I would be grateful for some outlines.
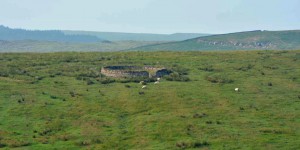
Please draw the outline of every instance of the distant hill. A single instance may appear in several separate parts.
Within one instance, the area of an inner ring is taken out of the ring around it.
[[[158,34],[130,33],[106,32],[78,31],[69,31],[51,30],[45,31],[35,30],[13,29],[0,25],[0,52],[41,52],[64,51],[116,51],[131,50],[154,51],[164,51],[168,50],[175,51],[187,51],[194,50],[198,51],[205,50],[289,50],[300,49],[300,30],[280,31],[256,31],[242,32],[218,35],[213,35],[193,33]]]
[[[14,29],[13,29],[0,25],[0,40],[10,41],[23,40],[28,40],[47,41],[66,42],[84,42],[82,43],[91,42],[98,42],[103,41],[103,40],[95,36],[87,35],[65,35],[62,31],[54,30],[44,31],[34,30]]]
[[[207,36],[210,34],[189,33],[185,33],[165,34],[157,34],[137,33],[129,33],[109,32],[102,32],[82,31],[63,31],[65,34],[70,35],[88,35],[97,36],[98,38],[105,39],[111,41],[126,41],[130,40],[135,41],[180,41],[198,37]]]
[[[10,41],[6,41],[0,40],[0,53],[3,52],[55,52],[76,51],[84,52],[93,51],[97,52],[110,51],[119,51],[128,49],[132,49],[138,47],[151,44],[158,44],[162,42],[140,41],[122,41],[110,42],[106,41],[102,42],[87,43],[73,42],[66,42],[44,41],[24,40]]]
[[[300,49],[300,30],[292,30],[290,31],[256,31],[233,33],[230,34],[216,35],[196,38],[178,42],[174,42],[159,44],[144,46],[133,49],[135,50],[145,50],[149,51],[166,50],[180,51],[191,50],[268,50],[291,50]]]

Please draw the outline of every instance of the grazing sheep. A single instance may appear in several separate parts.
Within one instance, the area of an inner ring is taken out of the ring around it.
[[[160,81],[161,78],[157,78],[157,81]]]
[[[239,90],[239,88],[235,88],[235,91],[238,92]]]
[[[141,89],[144,89],[148,86],[145,85],[141,87],[143,88]]]
[[[156,81],[155,83],[154,81],[154,84],[158,84],[159,82],[160,81]]]
[[[145,81],[140,81],[139,84],[143,84],[144,82]]]

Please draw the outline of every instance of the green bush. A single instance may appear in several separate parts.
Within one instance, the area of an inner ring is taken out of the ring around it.
[[[71,91],[68,93],[72,96],[70,97],[75,97],[76,95],[77,94],[73,91]]]
[[[174,72],[172,73],[171,74],[164,77],[166,80],[171,81],[181,81],[186,82],[191,80],[186,76],[178,74],[180,73]]]
[[[214,75],[206,76],[206,80],[211,82],[212,83],[232,83],[235,81],[231,79],[226,75],[222,74],[212,74]]]
[[[176,72],[180,75],[188,75],[189,69],[176,65],[172,65],[174,66],[170,69],[174,72]]]
[[[213,72],[215,70],[212,65],[211,65],[205,64],[207,65],[197,68],[200,70],[208,72]]]
[[[92,81],[89,77],[86,81],[88,86],[89,85],[95,84],[94,81]]]
[[[3,148],[7,146],[5,143],[1,143],[0,141],[0,148]]]
[[[246,71],[247,71],[253,68],[255,66],[251,64],[246,65],[248,66],[244,66],[237,68],[237,70]]]
[[[52,95],[50,95],[50,98],[53,99],[57,99],[59,97]]]
[[[0,77],[8,77],[10,75],[8,73],[4,72],[0,72]]]
[[[176,147],[183,149],[192,148],[197,148],[206,147],[210,145],[207,141],[200,142],[198,141],[196,142],[178,142],[176,143]]]
[[[107,84],[115,82],[116,80],[110,78],[106,78],[101,80],[101,84]]]

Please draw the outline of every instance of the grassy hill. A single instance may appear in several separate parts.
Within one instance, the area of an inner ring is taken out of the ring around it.
[[[294,51],[252,51],[218,52],[138,52],[90,53],[75,52],[59,53],[0,53],[0,149],[30,149],[34,150],[63,149],[206,149],[299,149],[300,103],[300,70],[299,66],[300,56],[300,50]],[[170,81],[165,78],[158,84],[148,83],[147,89],[141,89],[141,85],[130,80],[114,80],[103,77],[99,72],[100,68],[108,65],[152,65],[163,66],[176,70],[190,79],[186,82]],[[238,92],[233,91],[237,86],[241,90]]]
[[[77,51],[85,52],[92,51],[118,51],[123,50],[130,49],[151,44],[155,44],[162,43],[162,42],[140,41],[122,41],[110,42],[106,41],[102,42],[84,43],[79,42],[73,43],[75,42],[61,42],[39,41],[28,40],[14,41],[6,41],[0,40],[0,52],[56,52]]]
[[[147,45],[160,44],[169,41],[175,41],[184,40],[195,37],[204,36],[205,34],[184,33],[170,34],[172,35],[162,34],[125,33],[103,32],[75,31],[68,31],[50,30],[46,31],[40,30],[34,30],[14,29],[0,25],[0,52],[55,52],[78,51],[86,52],[89,51],[118,51],[130,49]]]
[[[192,39],[178,42],[173,42],[169,43],[145,46],[134,49],[136,50],[173,50],[177,51],[194,50],[267,50],[265,49],[274,50],[291,50],[300,49],[300,30],[295,30],[293,31],[256,31],[235,33],[202,37]]]
[[[31,30],[17,29],[13,29],[0,25],[0,40],[9,41],[27,40],[46,41],[66,42],[77,42],[81,43],[98,42],[103,41],[103,40],[95,36],[87,35],[67,35],[62,32],[63,31],[55,30],[42,31],[40,30]]]
[[[111,41],[126,41],[130,40],[137,41],[180,41],[198,37],[205,36],[209,35],[209,34],[189,33],[185,33],[165,34],[157,34],[137,33],[130,33],[110,32],[103,32],[83,31],[62,31],[67,35],[86,35],[97,36],[98,38],[105,39]]]

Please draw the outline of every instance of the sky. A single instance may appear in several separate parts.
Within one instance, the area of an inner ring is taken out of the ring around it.
[[[75,30],[94,31],[117,32],[150,33],[160,33],[164,34],[177,33],[211,33],[215,34],[257,30],[293,30],[300,29],[300,0],[0,0],[0,24],[9,27],[36,30],[49,30],[53,29],[64,30]]]

